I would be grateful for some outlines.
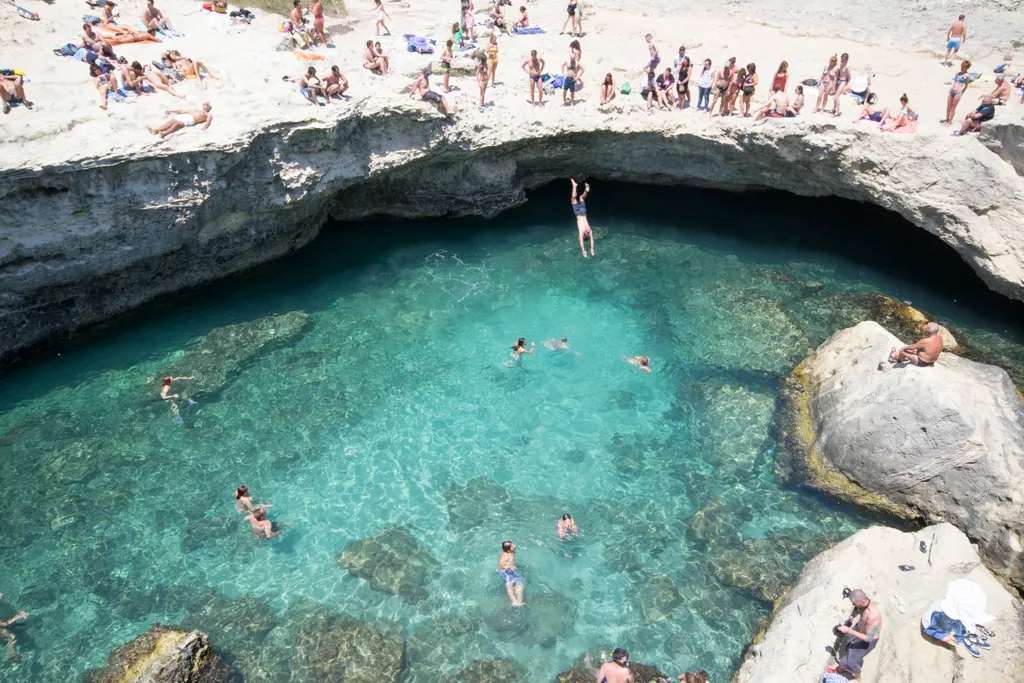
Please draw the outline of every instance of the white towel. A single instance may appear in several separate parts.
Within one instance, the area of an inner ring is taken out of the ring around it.
[[[983,624],[995,618],[986,613],[987,596],[979,585],[970,579],[957,579],[948,584],[946,597],[939,603],[939,607],[947,616],[960,621],[971,631],[978,624]]]

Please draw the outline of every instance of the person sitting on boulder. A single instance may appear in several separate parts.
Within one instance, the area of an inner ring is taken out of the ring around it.
[[[628,668],[629,660],[629,653],[625,649],[617,648],[612,652],[611,661],[602,662],[599,670],[592,666],[589,654],[584,657],[584,664],[594,675],[597,681],[605,683],[635,683],[635,678]]]
[[[933,366],[938,359],[943,349],[943,339],[939,334],[940,326],[934,322],[929,322],[925,327],[926,337],[914,344],[897,349],[893,348],[888,359],[890,363],[900,363],[907,362],[922,367]]]
[[[954,136],[962,136],[968,133],[980,131],[983,123],[994,118],[995,112],[995,106],[993,98],[989,95],[982,96],[982,103],[974,112],[970,112],[964,120],[960,130],[951,134]]]
[[[855,589],[849,593],[848,597],[854,608],[845,623],[834,628],[834,632],[840,637],[843,646],[834,653],[838,656],[840,651],[845,650],[839,660],[839,665],[835,668],[826,669],[828,673],[845,673],[852,674],[852,680],[859,680],[864,657],[877,646],[883,619],[877,605],[871,601],[863,590]],[[852,626],[853,620],[859,618],[856,628]]]

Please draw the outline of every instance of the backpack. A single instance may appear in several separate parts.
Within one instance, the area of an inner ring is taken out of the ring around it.
[[[61,47],[58,51],[60,55],[65,56],[69,56],[74,57],[79,48],[75,45],[71,43],[68,43]]]

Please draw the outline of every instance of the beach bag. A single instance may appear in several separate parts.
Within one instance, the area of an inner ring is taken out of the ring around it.
[[[628,95],[632,92],[630,84],[626,81],[621,87],[621,94]]]

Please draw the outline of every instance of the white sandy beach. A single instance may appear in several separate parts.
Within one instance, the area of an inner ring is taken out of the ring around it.
[[[433,108],[404,94],[418,70],[429,63],[434,65],[433,89],[441,89],[437,58],[459,10],[455,0],[387,3],[393,35],[380,38],[392,61],[393,77],[377,77],[361,67],[365,40],[375,38],[371,3],[351,5],[346,19],[327,19],[334,46],[315,50],[325,61],[305,62],[288,51],[279,51],[281,17],[258,12],[252,25],[233,25],[227,17],[202,11],[200,1],[167,0],[158,4],[185,36],[154,43],[114,46],[118,55],[147,64],[171,48],[208,64],[220,79],[177,84],[184,101],[159,92],[101,110],[85,63],[52,54],[54,48],[81,39],[82,15],[100,13],[83,2],[48,4],[40,0],[17,0],[42,18],[31,22],[11,12],[0,13],[0,68],[17,68],[27,75],[26,91],[36,108],[18,107],[0,119],[2,168],[35,167],[121,155],[144,155],[154,147],[182,149],[232,146],[277,123],[332,119],[398,107],[434,116]],[[533,23],[548,31],[542,35],[499,37],[498,85],[488,90],[486,111],[477,111],[478,90],[473,75],[451,77],[456,91],[447,96],[457,111],[457,128],[471,136],[475,127],[537,126],[564,129],[601,127],[602,118],[629,117],[645,128],[755,125],[751,120],[718,121],[693,110],[649,113],[637,93],[647,54],[644,33],[653,33],[664,64],[669,64],[682,44],[697,64],[707,56],[716,68],[733,55],[740,66],[755,61],[761,81],[753,106],[765,102],[776,66],[784,59],[790,63],[789,92],[801,80],[818,77],[829,55],[848,51],[853,75],[870,68],[879,106],[897,107],[902,92],[922,118],[917,136],[949,136],[950,129],[940,126],[952,69],[940,64],[946,25],[958,12],[952,8],[947,20],[935,10],[899,18],[910,44],[900,50],[901,26],[889,26],[860,40],[825,36],[820,15],[797,35],[782,8],[763,7],[744,20],[734,4],[717,11],[701,5],[685,13],[656,4],[628,10],[612,2],[583,5],[585,37],[581,39],[586,83],[574,109],[563,108],[557,94],[542,109],[530,106],[526,76],[518,69],[532,48],[539,51],[549,73],[559,73],[571,38],[558,32],[566,15],[564,3],[532,2],[527,5]],[[1005,17],[1005,22],[985,19],[996,35],[987,35],[968,20],[969,40],[960,56],[974,58],[973,70],[985,75],[972,85],[958,108],[959,118],[977,106],[980,96],[992,90],[993,67],[1010,57],[1003,32],[1024,25],[1024,11],[1001,9],[1001,0],[989,0],[987,13]],[[297,78],[309,63],[323,73],[336,63],[351,81],[349,101],[316,108],[299,95],[297,85],[281,78]],[[165,109],[198,108],[204,100],[211,102],[216,121],[207,132],[192,127],[160,143],[145,130],[166,120]],[[598,108],[596,84],[607,72],[633,85],[633,96],[619,95],[610,106]],[[409,53],[402,35],[408,32],[438,40],[435,55]],[[124,23],[133,24],[145,6],[141,0],[127,0],[117,6]],[[845,97],[842,117],[832,119],[840,130],[852,124],[857,108],[853,97]],[[1015,101],[999,109],[996,119],[1020,121],[1024,108]],[[829,115],[811,114],[816,92],[808,88],[805,118],[827,119]],[[479,30],[486,17],[490,4],[482,0],[475,7]],[[453,66],[472,69],[470,51],[457,56]],[[922,46],[924,25],[934,27],[930,50]],[[836,33],[861,33],[855,25],[839,22]],[[1024,52],[1006,72],[1024,71]],[[505,8],[509,23],[519,14],[515,6]],[[756,125],[796,125],[797,121],[770,121]],[[949,144],[977,144],[969,140],[950,140]],[[781,29],[765,23],[776,17]]]

